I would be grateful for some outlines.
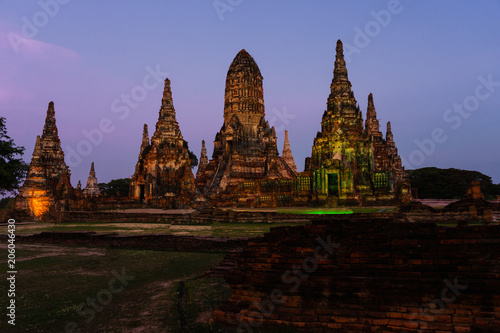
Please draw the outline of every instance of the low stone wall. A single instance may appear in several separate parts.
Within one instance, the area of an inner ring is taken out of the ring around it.
[[[296,222],[300,223],[311,222],[313,218],[312,215],[284,213],[280,213],[273,211],[263,211],[255,210],[241,211],[229,209],[225,210],[219,210],[201,211],[192,214],[191,218],[195,221],[220,222],[223,223],[285,223]]]
[[[435,223],[397,223],[392,219],[349,216],[342,216],[314,221],[311,225],[274,228],[262,238],[252,239],[239,255],[233,258],[236,267],[224,275],[232,290],[232,296],[214,312],[215,322],[239,328],[241,332],[257,332],[257,328],[270,327],[274,325],[291,325],[301,332],[493,332],[500,327],[500,226],[437,227]]]
[[[191,222],[190,214],[176,214],[154,213],[136,213],[120,212],[98,211],[71,211],[62,213],[62,220],[66,222],[76,221],[95,222],[129,222],[152,223],[162,223],[183,224],[187,224]]]
[[[433,222],[437,224],[448,224],[454,226],[458,224],[464,225],[472,221],[471,215],[467,212],[451,212],[443,213],[441,212],[437,213],[421,212],[416,211],[407,213],[399,214],[395,214],[396,220],[398,222],[408,222],[412,223],[415,222],[420,223]]]
[[[109,223],[118,222],[161,223],[182,224],[206,224],[214,222],[229,223],[271,223],[310,222],[312,219],[311,215],[278,213],[271,211],[235,211],[228,209],[226,210],[202,210],[184,214],[154,213],[147,212],[141,213],[134,212],[100,211],[67,211],[54,214],[51,219],[43,222],[54,222],[58,223],[83,221],[88,222],[105,222]],[[6,213],[3,217],[4,223],[9,218],[13,218],[19,221],[30,221],[34,219],[23,211],[18,211],[11,213]]]
[[[316,215],[280,213],[274,211],[248,210],[243,211],[230,209],[206,209],[183,214],[157,213],[146,212],[142,213],[122,211],[124,212],[112,211],[71,211],[58,213],[50,222],[62,223],[67,222],[78,222],[83,221],[96,223],[100,222],[107,223],[120,222],[143,223],[160,223],[205,225],[213,222],[228,223],[288,223],[292,222],[303,223],[311,222]],[[355,214],[359,217],[393,218],[402,222],[423,222],[431,220],[437,223],[441,223],[455,225],[458,223],[462,224],[471,219],[471,215],[467,212],[459,212],[433,213],[422,211],[414,211],[406,213],[388,213],[366,214]],[[18,211],[16,214],[4,213],[1,222],[7,222],[7,218],[13,218],[19,221],[29,221],[33,219],[22,211]],[[495,220],[493,223],[500,222]]]
[[[118,248],[134,248],[144,250],[165,250],[200,251],[224,251],[233,250],[242,246],[247,243],[248,238],[239,238],[235,239],[206,237],[180,236],[169,234],[145,235],[131,236],[112,233],[78,232],[42,232],[42,233],[31,235],[16,235],[16,243],[42,243],[68,245],[89,246],[102,246]],[[6,240],[8,235],[2,234],[0,239]]]

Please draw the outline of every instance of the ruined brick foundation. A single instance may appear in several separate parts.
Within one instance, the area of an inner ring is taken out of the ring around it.
[[[252,239],[235,260],[235,268],[224,276],[232,289],[232,296],[214,312],[215,321],[220,324],[240,328],[241,332],[255,332],[259,329],[279,325],[290,325],[302,332],[495,332],[500,326],[500,255],[498,248],[500,241],[500,226],[439,227],[434,223],[396,223],[389,219],[373,219],[352,216],[313,221],[312,225],[274,228],[262,238]]]

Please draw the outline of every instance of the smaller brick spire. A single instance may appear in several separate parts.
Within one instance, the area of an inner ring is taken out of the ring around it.
[[[41,139],[39,135],[37,135],[36,141],[34,149],[32,156],[35,157],[35,156],[38,157],[42,154]]]
[[[202,145],[199,163],[197,172],[196,177],[197,177],[203,173],[209,163],[207,152],[204,139],[203,141],[202,139]]]
[[[344,58],[343,49],[343,44],[340,38],[337,42],[336,49],[336,56],[334,70],[334,80],[335,82],[342,81],[348,81],[348,75],[346,65]]]
[[[392,155],[397,155],[397,148],[396,148],[391,127],[391,125],[390,120],[387,124],[386,138],[388,149],[389,154]]]
[[[84,190],[83,189],[83,194],[87,196],[98,196],[102,193],[101,192],[98,186],[98,180],[97,180],[94,166],[94,162],[91,163],[91,168],[89,174],[89,176],[87,180],[87,184]]]
[[[282,157],[290,168],[296,173],[297,173],[297,167],[294,161],[293,155],[291,150],[289,141],[288,132],[289,131],[285,130],[285,134],[284,145],[282,153]]]
[[[206,141],[202,140],[202,146],[200,158],[200,165],[202,165],[202,164],[206,166],[208,163],[207,151],[206,149],[205,142]]]
[[[96,172],[95,174],[94,162],[91,163],[91,168],[89,174],[90,177],[95,177]]]
[[[42,139],[46,139],[53,140],[58,143],[60,142],[58,135],[58,130],[57,130],[55,114],[54,102],[52,101],[48,104],[48,108],[46,116],[45,123],[43,128]]]
[[[143,135],[141,147],[140,149],[141,153],[150,145],[149,141],[148,126],[147,124],[144,124],[143,131]]]
[[[162,101],[159,118],[165,120],[170,120],[169,118],[173,117],[175,120],[175,110],[173,104],[172,93],[170,84],[172,83],[170,81],[167,77],[165,80]]]
[[[373,100],[373,95],[371,92],[368,97],[367,116],[365,124],[365,128],[367,133],[370,137],[378,137],[382,138],[382,134],[380,131],[379,121],[378,121]]]

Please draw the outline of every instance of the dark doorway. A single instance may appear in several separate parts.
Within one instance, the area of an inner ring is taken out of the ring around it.
[[[139,198],[141,202],[144,202],[145,196],[145,190],[144,186],[145,188],[144,184],[140,184],[142,185],[139,185],[140,189],[140,194]]]
[[[339,184],[338,178],[338,174],[336,173],[329,173],[331,174],[327,174],[328,180],[328,195],[338,196],[339,195],[339,191],[338,182]]]

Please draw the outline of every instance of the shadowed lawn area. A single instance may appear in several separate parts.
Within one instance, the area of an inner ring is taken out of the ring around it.
[[[16,267],[16,326],[7,325],[4,320],[0,321],[0,332],[54,332],[109,333],[113,332],[234,333],[235,329],[224,328],[210,323],[213,311],[231,295],[231,290],[222,278],[203,276],[203,273],[219,263],[226,253],[214,253],[126,250],[91,247],[78,247],[36,244],[18,244]],[[263,330],[256,328],[254,332],[295,332],[291,328],[284,327],[275,329]],[[7,297],[1,297],[0,307],[7,308]],[[0,262],[0,269],[7,271],[5,260]],[[5,278],[0,285],[3,290],[8,290]],[[6,244],[1,244],[1,252],[6,253]]]
[[[16,267],[18,272],[16,278],[16,325],[14,330],[2,319],[0,332],[65,332],[66,325],[72,325],[79,328],[83,332],[121,332],[136,327],[148,326],[150,332],[176,332],[167,328],[175,325],[169,321],[175,300],[176,283],[188,277],[198,276],[217,264],[223,257],[224,253],[204,253],[130,250],[42,245],[32,245],[18,244]],[[205,307],[200,307],[200,311],[212,311],[222,300],[212,298]],[[228,287],[221,280],[205,282],[223,289]],[[7,297],[1,297],[0,308],[7,308]],[[7,271],[6,261],[2,260],[0,267],[3,271]],[[2,290],[8,290],[6,279],[2,279]],[[2,244],[2,253],[7,253],[6,244]],[[229,296],[225,293],[216,292],[222,297]],[[203,285],[205,279],[201,279],[197,282]],[[91,303],[86,305],[89,298]]]

